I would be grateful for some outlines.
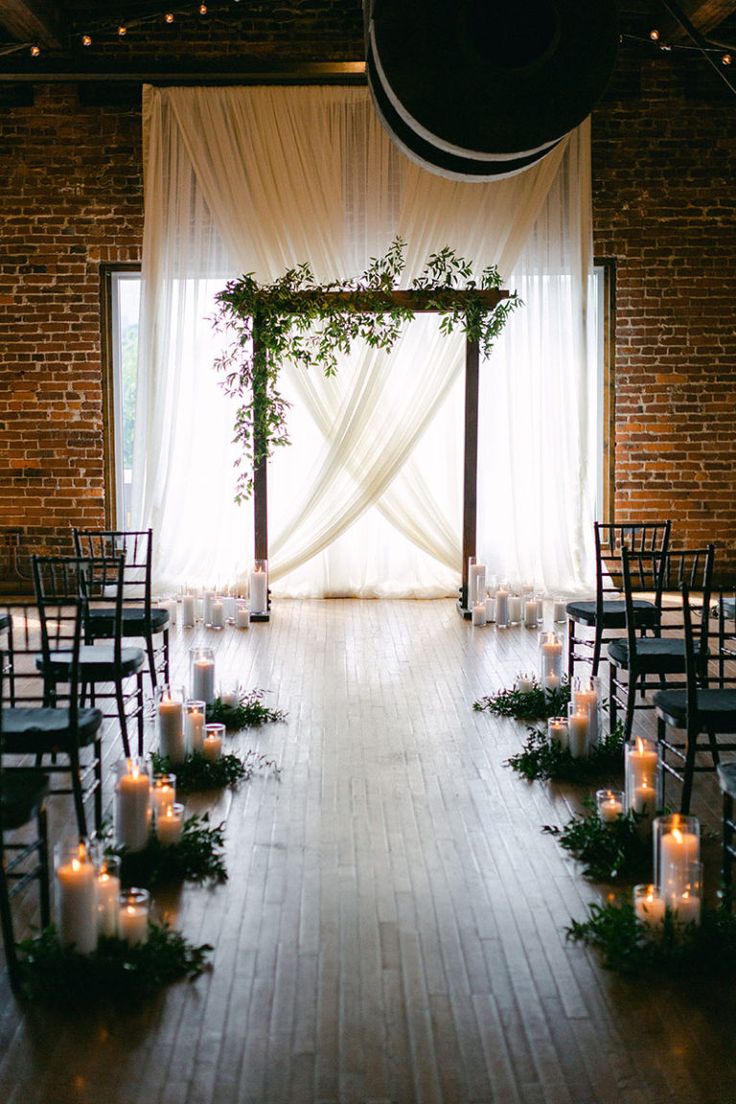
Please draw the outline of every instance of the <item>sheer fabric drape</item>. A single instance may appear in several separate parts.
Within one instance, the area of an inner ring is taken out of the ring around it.
[[[498,570],[548,588],[575,590],[588,574],[584,535],[591,507],[589,394],[585,342],[585,301],[590,263],[589,140],[585,125],[527,174],[482,186],[447,181],[420,170],[389,143],[364,88],[263,88],[144,90],[146,188],[141,331],[134,478],[134,516],[157,531],[159,583],[237,581],[247,574],[252,553],[252,509],[233,505],[233,403],[221,394],[212,365],[220,340],[209,324],[214,295],[226,279],[248,270],[267,282],[307,260],[320,281],[359,272],[399,234],[408,242],[406,281],[418,273],[428,253],[447,243],[481,267],[496,262],[510,287],[517,284],[528,305],[517,312],[491,361],[483,367],[480,553]],[[269,493],[270,567],[275,593],[438,596],[456,592],[460,565],[463,336],[441,337],[435,319],[424,317],[407,326],[390,356],[367,348],[355,349],[332,380],[284,367],[284,391],[294,401],[290,416],[292,447],[280,450],[271,467]],[[542,460],[552,447],[558,457],[552,489]]]

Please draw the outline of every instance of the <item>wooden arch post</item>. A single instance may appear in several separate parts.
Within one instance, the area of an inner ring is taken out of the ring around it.
[[[468,561],[476,552],[479,392],[479,343],[466,339],[465,362],[463,513],[461,584],[458,601],[458,609],[467,620],[472,614],[467,605],[468,589]],[[268,560],[268,493],[267,462],[265,458],[255,466],[253,484],[254,518],[254,559]],[[472,301],[488,310],[494,309],[500,301],[509,297],[508,290],[456,290],[451,293],[443,289],[443,310],[449,305],[462,307],[464,303]],[[386,295],[386,311],[393,306],[407,307],[414,313],[439,313],[439,308],[431,303],[434,292],[398,290]],[[321,299],[327,299],[357,312],[368,310],[379,313],[375,305],[375,292],[367,293],[365,302],[361,302],[360,291],[323,293]],[[259,337],[259,317],[256,313],[253,320],[254,353],[258,351]],[[265,443],[254,429],[254,450],[256,455],[263,455]],[[301,295],[306,307],[314,293],[306,289]],[[254,425],[260,425],[254,399]],[[261,390],[256,380],[255,392],[265,393],[265,379]],[[255,616],[259,620],[269,620],[269,613]],[[268,605],[270,610],[270,591]]]

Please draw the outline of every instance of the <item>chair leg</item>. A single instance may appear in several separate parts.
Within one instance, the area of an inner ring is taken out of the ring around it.
[[[149,675],[151,683],[152,692],[155,692],[157,684],[157,675],[155,663],[155,654],[152,634],[148,633],[146,637],[146,646],[149,670]],[[165,682],[168,682],[168,678],[166,678]]]
[[[115,693],[118,711],[118,715],[125,758],[130,758],[130,747],[127,730],[127,720],[122,685],[122,679],[117,679],[115,683]]]
[[[139,672],[137,676],[137,687],[136,691],[137,711],[138,745],[138,755],[142,758],[144,754],[144,705],[143,682],[143,673]]]
[[[102,788],[103,784],[102,765],[102,746],[101,741],[99,738],[94,741],[93,748],[93,753],[95,758],[94,767],[95,788],[94,791],[94,813],[95,829],[97,834],[101,831],[103,816],[103,792]]]
[[[689,812],[694,776],[695,757],[697,740],[697,731],[693,731],[688,727],[687,732],[686,756],[680,812],[687,815]]]
[[[87,826],[80,774],[80,767],[79,752],[77,747],[73,746],[69,750],[70,767],[72,790],[79,833],[81,837],[87,837]]]
[[[40,909],[42,930],[47,928],[51,921],[50,896],[50,878],[48,844],[48,821],[46,805],[44,801],[39,808],[37,818],[39,838],[39,851]]]
[[[712,730],[708,730],[707,733],[709,744],[714,766],[716,769],[720,761],[720,755],[716,735]]]
[[[632,731],[636,699],[637,679],[633,670],[629,667],[628,676],[627,693],[624,732],[626,741],[630,739]]]
[[[617,724],[618,711],[617,698],[618,685],[616,675],[616,665],[609,660],[608,668],[609,670],[609,706],[610,728],[611,732],[614,732]]]
[[[571,684],[574,675],[575,651],[575,623],[572,619],[568,619],[568,677]]]
[[[592,665],[592,675],[593,677],[597,676],[600,661],[602,644],[603,630],[601,626],[596,625],[595,630],[594,647]]]
[[[9,980],[12,991],[18,993],[20,986],[20,982],[10,901],[10,894],[8,882],[5,872],[4,846],[0,840],[0,925],[2,932]]]
[[[733,799],[728,793],[724,792],[723,799],[723,840],[722,875],[724,903],[729,912],[732,906],[732,861],[731,850],[733,843],[733,830],[731,826],[733,822]]]
[[[170,683],[170,662],[169,639],[169,629],[165,627],[163,634],[164,671],[164,678],[167,685]]]
[[[659,751],[660,795],[660,800],[662,808],[666,808],[665,792],[666,786],[667,772],[665,768],[666,760],[666,747],[663,745],[666,737],[666,725],[663,719],[657,717],[657,739]]]

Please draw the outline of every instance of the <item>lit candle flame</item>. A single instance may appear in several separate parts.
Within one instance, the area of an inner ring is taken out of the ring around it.
[[[643,741],[641,737],[638,736],[636,737],[637,753],[642,754],[644,750],[644,745]]]
[[[684,842],[682,833],[679,828],[674,828],[672,834],[673,837],[678,845],[680,845]]]

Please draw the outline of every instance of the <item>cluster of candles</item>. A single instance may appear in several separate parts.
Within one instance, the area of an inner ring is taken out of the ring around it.
[[[567,716],[550,717],[548,721],[548,737],[563,748],[567,748],[573,758],[584,758],[599,742],[601,727],[600,711],[601,699],[597,677],[588,679],[574,677]]]
[[[654,857],[654,883],[634,886],[634,907],[637,918],[651,927],[662,925],[668,907],[682,924],[696,924],[700,922],[703,885],[703,868],[700,859],[700,826],[697,818],[679,813],[655,818],[653,827]]]
[[[90,954],[95,951],[100,937],[119,938],[131,945],[145,942],[148,936],[150,896],[147,890],[135,888],[121,890],[120,873],[120,860],[115,857],[100,856],[93,859],[88,843],[76,841],[72,843],[62,842],[56,848],[56,916],[59,938],[62,945],[73,947],[78,954]]]
[[[222,752],[225,725],[206,722],[206,707],[215,699],[214,682],[214,656],[198,656],[192,661],[193,679],[193,696],[187,699],[183,690],[165,686],[157,689],[157,721],[159,754],[168,758],[173,766],[179,766],[188,755],[197,753],[212,761],[220,759]],[[192,652],[211,652],[211,649],[193,649]]]
[[[184,806],[176,801],[176,778],[174,774],[157,774],[151,779],[146,765],[135,759],[124,759],[118,765],[115,792],[115,836],[117,845],[126,847],[131,853],[145,849],[153,830],[163,846],[176,845],[181,839],[184,821]]]
[[[659,761],[657,747],[653,741],[637,736],[631,739],[625,747],[625,791],[605,789],[596,792],[596,804],[599,817],[603,823],[612,824],[620,816],[632,811],[643,818],[639,821],[642,832],[649,832],[658,804]]]
[[[180,590],[179,598],[165,598],[157,604],[168,611],[170,625],[177,625],[178,605],[181,602],[181,620],[184,628],[192,628],[199,621],[207,628],[222,630],[228,623],[239,629],[248,629],[252,615],[266,614],[268,607],[268,569],[266,560],[256,560],[249,578],[249,598],[237,593],[233,593],[230,587],[191,588],[185,585]]]
[[[473,627],[494,623],[499,630],[518,625],[523,625],[528,628],[537,629],[544,618],[543,599],[534,593],[530,587],[521,587],[514,591],[505,581],[499,584],[497,576],[493,575],[487,578],[486,566],[478,563],[471,557],[469,563],[467,608],[471,613]],[[566,621],[566,601],[555,597],[552,601],[552,619],[556,624]]]

